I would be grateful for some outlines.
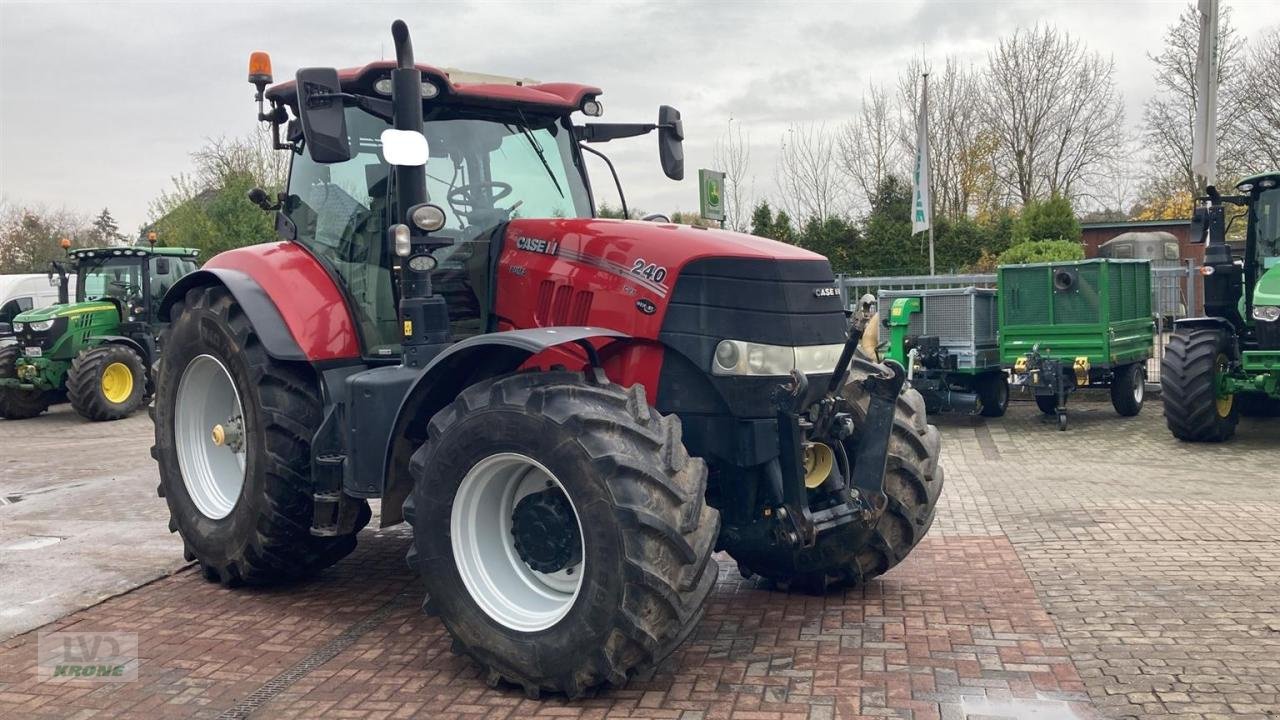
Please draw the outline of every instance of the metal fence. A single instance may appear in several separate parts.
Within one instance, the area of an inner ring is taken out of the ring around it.
[[[1199,266],[1185,260],[1182,266],[1152,268],[1152,310],[1157,324],[1153,359],[1148,364],[1148,381],[1158,383],[1160,376],[1160,362],[1174,323],[1177,319],[1201,315],[1203,299]],[[953,274],[930,276],[884,276],[866,277],[839,275],[835,280],[846,308],[853,309],[859,298],[866,294],[878,296],[881,290],[912,290],[965,287],[996,287],[996,274]]]

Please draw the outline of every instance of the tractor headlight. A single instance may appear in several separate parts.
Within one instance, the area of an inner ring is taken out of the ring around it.
[[[22,332],[25,328],[24,323],[13,323],[12,328],[13,332],[18,333]]]
[[[795,347],[768,345],[736,340],[722,340],[716,347],[711,369],[713,375],[728,376],[787,376],[795,369],[804,374],[821,374],[833,372],[843,349],[843,344]]]
[[[1274,322],[1280,319],[1280,306],[1255,306],[1252,311],[1252,315],[1255,320],[1266,322]]]
[[[44,321],[40,321],[28,323],[28,329],[35,332],[43,332],[52,329],[55,320],[51,319]]]

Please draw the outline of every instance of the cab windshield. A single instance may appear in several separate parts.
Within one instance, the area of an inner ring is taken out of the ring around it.
[[[143,288],[143,259],[136,257],[81,257],[77,264],[77,301],[118,300],[126,307],[139,304],[142,298]]]
[[[563,117],[439,107],[429,110],[422,127],[431,153],[426,167],[428,200],[444,210],[447,223],[434,235],[452,240],[453,244],[434,253],[440,264],[434,279],[438,291],[447,296],[456,337],[477,333],[487,292],[474,279],[486,277],[490,236],[495,228],[509,219],[591,217],[592,208],[583,175],[578,169],[572,130]],[[397,354],[401,333],[396,311],[396,291],[391,270],[395,258],[387,247],[386,230],[392,223],[403,222],[394,206],[394,177],[381,152],[380,135],[390,124],[357,108],[346,108],[346,120],[352,159],[336,164],[316,164],[303,147],[295,149],[284,211],[296,227],[296,239],[332,267],[351,298],[367,355],[382,356]]]

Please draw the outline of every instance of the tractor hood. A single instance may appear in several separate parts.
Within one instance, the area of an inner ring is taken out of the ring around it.
[[[1280,264],[1272,264],[1259,280],[1254,291],[1253,306],[1280,306]]]
[[[14,318],[14,323],[25,323],[40,322],[62,317],[75,316],[95,312],[115,312],[115,307],[111,302],[95,301],[79,302],[62,305],[56,305],[25,311]]]

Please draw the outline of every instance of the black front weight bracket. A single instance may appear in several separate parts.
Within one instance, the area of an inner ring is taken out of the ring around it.
[[[884,492],[883,485],[897,402],[906,378],[905,369],[895,361],[889,360],[884,363],[888,373],[869,376],[861,382],[869,395],[868,406],[856,447],[855,457],[851,459],[851,484],[861,495],[866,504],[878,511],[886,505],[887,499]]]

